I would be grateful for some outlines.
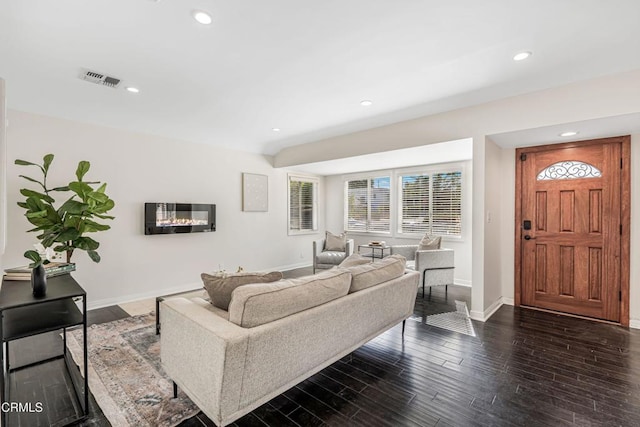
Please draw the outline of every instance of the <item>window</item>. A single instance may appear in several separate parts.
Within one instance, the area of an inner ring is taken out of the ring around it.
[[[461,236],[461,203],[462,171],[448,171],[446,172],[418,173],[399,175],[400,197],[398,228],[398,233],[419,234],[427,233],[436,235],[455,236]]]
[[[400,177],[401,185],[401,219],[399,232],[404,233],[419,233],[423,234],[430,230],[430,175],[408,175]]]
[[[289,234],[307,233],[317,231],[317,204],[318,182],[316,178],[293,176],[289,176],[289,183],[288,187],[289,197]]]
[[[537,175],[537,180],[559,180],[568,179],[591,178],[598,178],[602,177],[601,171],[593,165],[579,161],[564,161],[562,162],[554,163],[543,170]]]
[[[390,176],[367,178],[346,181],[345,185],[346,207],[346,214],[345,229],[348,231],[365,232],[381,232],[386,233],[390,232]]]

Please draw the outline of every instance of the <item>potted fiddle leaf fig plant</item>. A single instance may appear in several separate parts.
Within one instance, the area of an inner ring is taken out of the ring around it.
[[[103,220],[113,220],[114,217],[106,214],[115,206],[115,202],[106,195],[106,183],[83,180],[90,168],[89,161],[80,161],[75,172],[76,179],[63,186],[51,187],[47,181],[50,167],[54,158],[54,154],[48,154],[43,157],[42,165],[19,159],[15,161],[16,165],[35,167],[41,172],[42,178],[38,179],[23,175],[18,175],[26,180],[37,185],[37,190],[23,188],[19,192],[27,199],[17,204],[26,210],[25,216],[34,227],[28,232],[38,232],[37,238],[44,248],[52,248],[56,252],[66,252],[66,261],[70,262],[75,249],[84,250],[95,263],[100,262],[100,256],[97,251],[100,243],[86,234],[108,230],[111,226],[96,221]],[[35,263],[42,262],[35,259],[33,252],[40,257],[36,251],[27,251],[24,255]],[[59,194],[64,201],[56,208],[56,198]]]

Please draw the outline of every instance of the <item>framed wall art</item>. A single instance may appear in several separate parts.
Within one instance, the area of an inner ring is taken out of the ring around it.
[[[247,173],[243,173],[242,182],[242,210],[246,212],[268,212],[268,176],[266,175]]]

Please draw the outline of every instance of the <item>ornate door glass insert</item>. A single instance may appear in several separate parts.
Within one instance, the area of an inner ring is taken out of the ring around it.
[[[602,174],[600,170],[594,166],[580,161],[561,161],[553,164],[547,167],[540,172],[537,177],[537,180],[559,180],[568,179],[591,178],[598,178],[602,176]]]

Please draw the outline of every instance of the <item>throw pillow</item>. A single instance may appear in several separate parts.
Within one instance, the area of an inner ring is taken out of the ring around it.
[[[343,267],[343,268],[371,263],[371,257],[365,257],[359,254],[354,253],[348,257],[343,260],[339,265],[339,267]]]
[[[429,250],[440,249],[441,245],[441,236],[430,236],[426,234],[419,243],[418,250]]]
[[[400,255],[392,255],[374,262],[365,265],[353,266],[346,269],[352,273],[352,279],[349,293],[356,292],[402,276],[405,272],[406,262],[406,258]]]
[[[209,296],[211,304],[223,310],[227,310],[231,299],[232,292],[238,287],[243,285],[259,283],[267,283],[276,281],[282,279],[283,276],[281,272],[258,273],[244,272],[232,273],[222,272],[218,272],[213,274],[202,273],[201,276],[204,286]]]
[[[336,235],[326,230],[325,244],[324,251],[338,251],[342,252],[346,251],[346,244],[347,238],[346,233],[341,233],[340,235]]]

